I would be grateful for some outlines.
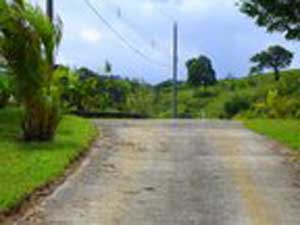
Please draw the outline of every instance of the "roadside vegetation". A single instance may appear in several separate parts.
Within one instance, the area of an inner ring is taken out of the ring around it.
[[[185,83],[180,83],[179,100],[179,114],[181,118],[218,118],[222,119],[245,118],[299,118],[300,108],[300,95],[299,91],[300,79],[300,70],[288,70],[280,73],[282,78],[278,81],[275,80],[273,73],[269,73],[256,75],[252,75],[242,78],[237,78],[230,76],[223,80],[219,80],[217,84],[211,86],[192,88]],[[161,107],[159,117],[169,117],[171,114],[171,110],[165,106],[171,105],[172,93],[172,87],[170,83],[167,87],[156,86],[160,91],[159,104]]]
[[[70,109],[64,103],[63,95],[70,86],[66,87],[63,82],[69,73],[54,65],[53,59],[60,42],[62,33],[62,24],[59,19],[52,23],[40,8],[31,5],[26,1],[16,0],[12,1],[0,0],[0,135],[0,214],[17,206],[35,190],[56,180],[74,160],[78,158],[90,145],[97,132],[96,128],[87,120],[73,116],[68,116]]]
[[[244,122],[246,127],[247,127],[259,133],[267,136],[268,137],[276,140],[290,148],[298,152],[300,151],[300,120],[290,119],[257,119],[253,120],[247,120]]]
[[[65,116],[62,120],[58,128],[55,141],[51,142],[37,142],[25,143],[20,139],[22,131],[19,126],[21,119],[22,112],[16,108],[7,108],[0,110],[0,190],[0,212],[7,210],[15,206],[23,200],[36,189],[53,181],[59,176],[63,174],[64,170],[85,151],[89,148],[91,142],[97,133],[95,127],[87,120],[72,116]]]

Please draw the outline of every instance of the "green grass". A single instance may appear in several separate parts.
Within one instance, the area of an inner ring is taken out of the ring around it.
[[[52,181],[63,173],[70,163],[84,151],[89,147],[90,143],[97,132],[94,126],[87,120],[72,116],[68,116],[64,117],[58,129],[56,138],[53,143],[25,143],[19,140],[20,130],[19,125],[21,113],[18,109],[12,108],[0,109],[0,212],[7,210],[15,206],[36,189]]]
[[[292,120],[294,119],[286,120],[282,120],[262,119],[257,119],[253,120],[248,120],[244,122],[247,128],[251,129],[259,133],[276,140],[281,143],[296,151],[300,151],[300,120]]]
[[[267,112],[263,111],[257,110],[257,103],[261,104],[266,102],[267,97],[270,91],[278,91],[278,95],[276,100],[281,100],[289,106],[283,105],[278,107],[281,114],[288,114],[284,116],[280,115],[277,117],[296,117],[298,114],[295,109],[297,105],[300,94],[299,90],[300,78],[300,70],[292,69],[280,72],[282,76],[280,81],[276,83],[273,73],[268,73],[252,76],[243,77],[234,79],[226,79],[220,80],[216,85],[205,88],[201,87],[197,88],[193,88],[186,84],[180,85],[178,93],[178,108],[179,116],[186,114],[193,118],[199,118],[203,117],[208,118],[232,118],[239,116],[249,118],[268,118]],[[157,113],[163,117],[171,117],[172,94],[172,90],[171,86],[166,88],[160,89],[157,109]],[[231,103],[237,98],[247,100],[250,106],[249,110],[239,110],[235,115],[231,115],[225,107],[228,103]]]

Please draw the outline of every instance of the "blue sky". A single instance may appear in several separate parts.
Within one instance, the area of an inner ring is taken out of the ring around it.
[[[87,66],[99,72],[103,71],[104,60],[109,60],[113,65],[113,72],[123,76],[142,79],[148,82],[154,83],[171,78],[171,52],[172,20],[177,20],[179,24],[180,79],[186,79],[185,61],[189,58],[204,54],[210,57],[217,72],[218,78],[224,78],[230,73],[236,76],[242,76],[247,74],[250,66],[249,59],[253,54],[274,44],[280,44],[294,52],[296,56],[292,67],[298,67],[300,60],[300,42],[288,42],[279,34],[267,34],[264,28],[257,28],[252,19],[240,13],[235,4],[236,0],[111,0],[89,0],[96,7],[105,19],[133,45],[150,58],[163,64],[168,64],[170,67],[161,67],[147,61],[137,55],[122,43],[93,13],[82,0],[54,0],[56,13],[62,18],[64,25],[64,37],[56,60],[74,67]],[[45,7],[45,0],[30,0],[33,2]]]

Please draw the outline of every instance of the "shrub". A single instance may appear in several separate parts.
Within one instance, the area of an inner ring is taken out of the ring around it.
[[[224,108],[225,114],[227,118],[232,118],[238,114],[249,109],[251,105],[251,104],[248,98],[244,96],[236,95],[230,99],[230,100],[225,103]]]
[[[284,76],[283,76],[278,85],[278,90],[281,96],[282,95],[289,95],[296,94],[300,95],[300,77],[298,74],[292,73],[288,73]]]
[[[140,114],[142,116],[149,117],[153,116],[155,108],[153,93],[144,85],[143,84],[138,88],[127,97],[126,106],[128,112]]]
[[[24,109],[24,115],[22,123],[23,136],[26,141],[47,141],[53,139],[60,119],[59,110],[59,104],[60,98],[58,89],[53,85],[53,78],[55,75],[55,70],[53,67],[53,55],[61,39],[61,22],[54,26],[40,8],[31,6],[27,1],[23,1],[15,0],[11,1],[5,0],[0,0],[0,51],[1,55],[4,59],[6,68],[12,76],[14,81],[17,99],[20,101]]]
[[[280,96],[278,90],[270,90],[265,100],[266,101],[261,101],[255,104],[255,110],[257,114],[264,117],[273,118],[282,118],[297,117],[297,119],[300,115],[300,103],[298,99],[292,96]]]
[[[207,88],[198,88],[200,89],[196,89],[193,94],[193,97],[198,98],[208,98],[215,97],[217,94],[215,90],[216,89],[211,90]]]

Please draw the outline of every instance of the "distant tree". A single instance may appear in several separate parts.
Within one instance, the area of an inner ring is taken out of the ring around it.
[[[300,7],[300,1],[298,0],[263,0],[240,0],[239,5],[242,12],[251,17],[255,19],[256,24],[259,26],[266,27],[269,32],[273,32],[275,31],[283,33],[287,39],[294,40],[300,40],[300,15],[299,11]]]
[[[211,61],[208,57],[204,56],[199,56],[201,57],[191,59],[186,62],[186,66],[188,71],[188,83],[193,86],[202,86],[200,85],[207,86],[212,85],[216,83],[217,82],[215,70],[213,68]]]
[[[276,81],[280,80],[280,69],[286,68],[287,67],[291,64],[293,57],[293,53],[280,46],[272,46],[267,49],[268,50],[262,51],[262,52],[255,55],[251,58],[251,62],[256,63],[257,65],[251,68],[251,73],[256,73],[265,69],[273,69],[275,78]]]
[[[154,86],[155,89],[165,89],[172,88],[173,86],[174,81],[172,79],[168,79],[168,80],[163,81],[159,83]],[[183,85],[184,85],[185,82],[179,80],[177,81],[177,85],[179,88]]]
[[[230,72],[229,72],[225,78],[225,80],[235,80],[236,78],[234,74]]]
[[[110,74],[112,71],[112,64],[108,61],[106,61],[105,64],[105,72],[106,74]]]

